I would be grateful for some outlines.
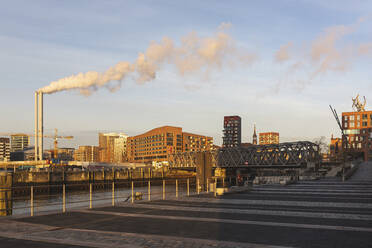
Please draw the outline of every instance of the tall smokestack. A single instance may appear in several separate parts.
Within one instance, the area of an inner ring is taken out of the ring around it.
[[[39,91],[38,94],[38,121],[39,119],[38,126],[39,131],[38,135],[39,151],[39,159],[42,160],[43,160],[43,93]]]
[[[38,159],[38,134],[39,130],[38,125],[38,93],[36,90],[35,95],[35,137],[34,135],[35,143],[35,161],[39,160]]]

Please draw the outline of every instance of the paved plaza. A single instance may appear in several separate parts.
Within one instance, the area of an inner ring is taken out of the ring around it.
[[[89,210],[76,210],[65,213],[55,213],[33,217],[14,217],[2,219],[0,227],[0,247],[152,247],[328,247],[372,247],[372,184],[372,163],[364,163],[350,180],[343,182],[336,180],[305,181],[286,186],[272,185],[256,186],[250,191],[228,194],[216,198],[211,194],[203,194],[185,198],[148,202],[124,203],[114,207],[102,207]]]

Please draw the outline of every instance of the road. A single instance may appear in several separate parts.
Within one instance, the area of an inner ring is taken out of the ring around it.
[[[372,178],[369,173],[372,169],[372,163],[364,163],[348,182],[333,180],[305,181],[286,186],[274,185],[258,186],[249,191],[229,194],[216,198],[211,194],[204,194],[176,199],[169,199],[164,201],[140,202],[133,204],[124,203],[114,207],[102,207],[89,210],[76,210],[63,214],[57,213],[33,217],[7,218],[1,220],[0,231],[0,247],[160,247],[190,247],[194,248],[205,247],[372,247]]]

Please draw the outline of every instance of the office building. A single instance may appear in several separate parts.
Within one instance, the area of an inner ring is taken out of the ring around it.
[[[224,119],[223,141],[223,147],[239,147],[241,144],[241,117],[237,116],[225,116]]]
[[[114,143],[114,162],[117,163],[121,163],[126,161],[126,157],[127,141],[128,136],[122,133],[120,133],[118,138],[115,138]]]
[[[159,162],[162,161],[167,161],[168,154],[179,152],[194,152],[211,150],[213,147],[213,138],[201,135],[183,132],[181,127],[165,126],[153,129],[143,134],[127,138],[127,157],[129,162],[143,162],[145,163],[155,161]]]
[[[79,146],[79,147],[76,151],[75,149],[74,159],[75,161],[88,162],[98,162],[99,160],[99,147],[95,146]]]
[[[114,153],[115,139],[119,137],[119,134],[115,133],[99,133],[99,160],[100,162],[113,163],[114,161]]]
[[[262,133],[259,133],[259,144],[261,145],[278,144],[279,144],[279,133],[277,132],[266,132]]]
[[[0,138],[0,161],[10,161],[10,139],[8,138]]]
[[[10,136],[11,144],[11,152],[15,152],[22,151],[29,146],[30,142],[29,136],[25,134],[14,134]]]

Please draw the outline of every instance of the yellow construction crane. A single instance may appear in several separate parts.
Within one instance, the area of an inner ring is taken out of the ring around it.
[[[73,136],[59,136],[58,134],[58,130],[56,127],[54,135],[43,135],[44,138],[50,138],[54,139],[54,152],[53,156],[56,160],[58,157],[58,139],[72,139],[75,137]],[[8,133],[0,133],[0,136],[5,136],[18,135],[22,135],[30,137],[35,137],[35,135],[33,134]]]

